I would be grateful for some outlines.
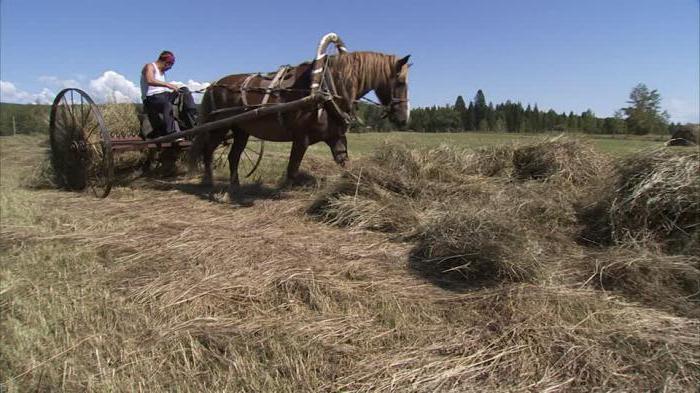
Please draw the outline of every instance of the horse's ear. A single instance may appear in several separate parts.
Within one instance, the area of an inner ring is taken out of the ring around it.
[[[397,70],[400,70],[408,61],[411,55],[410,54],[397,61],[396,66]]]

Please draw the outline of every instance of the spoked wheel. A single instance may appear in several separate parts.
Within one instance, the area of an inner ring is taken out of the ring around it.
[[[50,123],[51,161],[59,186],[74,190],[83,190],[89,187],[95,195],[102,198],[106,197],[110,191],[114,174],[111,139],[100,110],[91,98],[83,91],[79,89],[69,88],[61,91],[56,97],[51,108]]]
[[[253,174],[259,166],[263,156],[264,150],[264,141],[260,139],[251,136],[248,140],[246,147],[241,156],[239,163],[239,171],[247,178]]]

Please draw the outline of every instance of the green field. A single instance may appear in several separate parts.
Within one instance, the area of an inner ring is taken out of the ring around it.
[[[530,143],[563,135],[556,133],[526,134],[483,133],[426,133],[404,132],[386,132],[384,133],[351,133],[347,134],[351,164],[356,159],[370,154],[385,143],[396,144],[404,144],[413,148],[422,149],[428,149],[444,145],[458,149],[468,149],[505,144]],[[621,157],[647,149],[663,146],[663,141],[648,137],[618,136],[598,135],[600,136],[576,135],[581,139],[589,142],[598,150],[615,157]],[[267,182],[278,179],[283,175],[292,143],[275,143],[267,142],[265,146],[265,153],[262,166],[257,175]],[[307,156],[317,158],[322,161],[332,162],[330,150],[324,143],[319,143],[310,147]],[[228,175],[228,169],[226,165],[221,165],[217,170],[217,174],[222,182]],[[220,150],[217,154],[220,159],[220,163],[225,163],[225,154]],[[308,170],[307,164],[302,163],[302,169]]]
[[[453,133],[384,132],[386,133],[351,133],[347,135],[350,154],[361,156],[367,155],[386,142],[404,144],[417,148],[430,148],[447,145],[453,148],[466,149],[504,144],[519,143],[527,143],[568,134],[551,133],[529,134],[479,133],[473,132]],[[662,146],[665,139],[657,137],[645,137],[601,135],[591,136],[577,133],[576,137],[591,143],[602,152],[617,156],[623,156],[646,149]],[[288,153],[291,147],[291,143],[276,143],[268,142],[265,147],[266,151],[272,152],[276,155]],[[309,148],[309,154],[330,156],[330,151],[325,144],[319,143]]]
[[[384,141],[403,143],[412,146],[426,148],[436,147],[443,144],[456,148],[473,148],[508,143],[531,142],[545,138],[551,138],[562,134],[555,133],[539,134],[467,133],[433,133],[395,132],[385,133],[348,134],[350,150],[359,154],[365,154],[371,151]],[[579,134],[575,137],[590,141],[602,151],[616,155],[624,155],[647,148],[660,146],[662,142],[644,137],[635,138],[630,136],[625,138],[602,135],[596,136]]]

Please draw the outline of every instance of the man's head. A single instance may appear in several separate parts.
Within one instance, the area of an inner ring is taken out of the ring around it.
[[[163,71],[166,71],[170,69],[174,65],[175,61],[175,57],[173,53],[167,50],[162,52],[159,56],[158,61],[160,64]]]

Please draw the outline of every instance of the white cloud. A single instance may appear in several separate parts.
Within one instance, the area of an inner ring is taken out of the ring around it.
[[[63,89],[66,88],[79,88],[81,87],[79,82],[75,80],[71,79],[64,80],[54,76],[39,76],[39,81],[46,84]]]
[[[198,82],[193,80],[189,80],[185,83],[178,81],[171,82],[176,85],[181,87],[186,85],[192,92],[196,92],[203,89],[207,88],[210,84],[209,82]],[[193,96],[195,103],[200,103],[202,99],[203,95],[199,93],[194,93]]]
[[[30,97],[29,93],[17,89],[13,83],[6,81],[0,81],[0,101],[5,102],[25,102]]]
[[[50,104],[56,94],[52,88],[59,90],[70,87],[84,89],[97,103],[112,102],[126,103],[141,101],[141,95],[139,86],[122,75],[110,69],[97,78],[89,81],[86,88],[79,81],[72,79],[64,79],[54,76],[42,76],[37,79],[47,86],[38,93],[32,93],[19,89],[10,81],[0,81],[0,101],[16,103],[33,103]],[[173,81],[172,83],[179,86],[186,86],[194,92],[206,88],[211,83],[188,80],[187,82]],[[194,98],[197,103],[201,102],[202,95],[195,93]]]
[[[681,99],[673,98],[667,99],[667,110],[673,122],[688,123],[700,123],[700,106],[696,103],[694,104]]]
[[[173,81],[172,83],[179,86],[186,86],[192,91],[196,91],[204,89],[210,85],[210,83],[208,82],[198,82],[193,80],[189,80],[185,83],[178,81]]]
[[[37,94],[33,94],[34,98],[33,102],[39,104],[49,104],[53,103],[53,101],[57,93],[55,93],[51,90],[47,88],[43,88],[41,92]]]
[[[89,90],[88,94],[96,101],[101,102],[140,102],[140,89],[132,82],[127,79],[122,75],[112,70],[104,72],[100,77],[89,82]]]
[[[52,102],[55,95],[55,93],[49,89],[45,88],[39,93],[33,94],[22,90],[16,87],[12,82],[0,80],[0,102],[17,103],[28,104],[26,103],[43,104],[48,104]]]

